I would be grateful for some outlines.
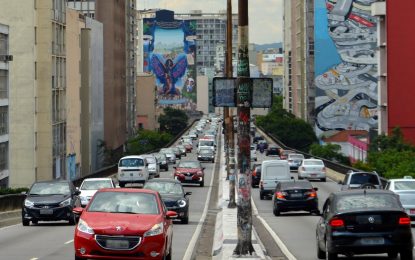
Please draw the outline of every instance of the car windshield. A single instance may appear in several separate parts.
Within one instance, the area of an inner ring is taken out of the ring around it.
[[[182,186],[178,183],[170,182],[159,182],[153,181],[155,182],[147,182],[144,187],[145,189],[149,189],[157,191],[161,194],[181,195],[183,192]]]
[[[281,182],[281,188],[282,190],[291,189],[311,189],[313,188],[309,181],[290,181],[288,182]]]
[[[415,181],[395,181],[395,190],[415,190]]]
[[[187,161],[181,161],[178,166],[178,168],[201,168],[199,162]]]
[[[317,165],[321,166],[325,164],[321,161],[315,160],[311,160],[313,161],[304,161],[303,164],[306,165]]]
[[[371,194],[367,193],[365,195],[362,191],[362,194],[356,194],[341,196],[336,200],[336,207],[339,211],[350,210],[356,210],[370,208],[400,208],[397,199],[391,194],[383,194],[375,193]]]
[[[201,149],[199,153],[200,154],[213,154],[212,150],[208,149]]]
[[[210,140],[202,140],[200,141],[199,142],[199,146],[213,146],[214,144],[214,142]]]
[[[127,159],[122,159],[119,164],[120,167],[139,167],[144,166],[144,160],[140,158],[125,158]]]
[[[68,183],[62,182],[56,182],[52,183],[35,183],[32,187],[29,192],[29,195],[66,195],[70,194],[70,188]]]
[[[376,175],[368,173],[359,173],[357,174],[353,174],[351,177],[350,185],[351,184],[364,184],[369,183],[378,185],[379,183]]]
[[[113,188],[113,186],[111,180],[85,180],[82,184],[80,188],[82,190],[98,190],[102,188]]]
[[[154,194],[145,193],[141,192],[111,192],[100,192],[96,193],[88,208],[88,212],[101,212],[118,213],[141,214],[159,214],[158,204],[156,198]]]

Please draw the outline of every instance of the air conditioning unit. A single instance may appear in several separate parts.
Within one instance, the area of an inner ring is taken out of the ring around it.
[[[13,60],[13,56],[11,55],[0,55],[0,61],[7,61],[5,62],[9,61],[12,61]]]

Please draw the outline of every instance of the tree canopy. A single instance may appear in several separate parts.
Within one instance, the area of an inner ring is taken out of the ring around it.
[[[156,131],[144,130],[140,130],[134,138],[130,139],[127,143],[126,155],[140,154],[144,154],[155,150],[163,147],[172,140],[173,137],[167,133],[160,133]]]
[[[160,129],[162,132],[166,132],[174,136],[178,134],[187,127],[188,121],[188,117],[184,111],[182,110],[166,107],[165,109],[164,107],[164,112],[161,116],[160,114],[158,121],[160,125]]]

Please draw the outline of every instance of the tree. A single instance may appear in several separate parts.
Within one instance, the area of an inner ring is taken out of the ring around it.
[[[319,157],[329,160],[335,161],[344,164],[349,165],[349,159],[340,152],[341,151],[341,147],[340,145],[328,143],[324,145],[320,145],[315,143],[311,145],[310,150],[310,154]]]
[[[140,130],[134,138],[130,139],[127,143],[127,147],[126,155],[138,154],[142,154],[150,152],[163,147],[167,144],[172,140],[172,136],[167,133],[160,133],[156,131],[144,130]]]
[[[188,117],[185,112],[181,110],[168,107],[167,106],[164,110],[164,114],[160,115],[158,121],[160,125],[160,129],[162,132],[166,132],[174,136],[178,134],[186,128],[188,123]]]

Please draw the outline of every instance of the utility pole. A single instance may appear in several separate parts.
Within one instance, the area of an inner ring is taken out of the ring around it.
[[[252,99],[252,81],[250,80],[248,46],[249,42],[248,17],[248,0],[238,0],[238,55],[237,78],[236,84],[237,88],[237,98],[236,102],[237,106],[238,126],[238,189],[237,220],[238,242],[233,255],[242,255],[253,254],[254,250],[251,239],[252,235],[252,217],[251,194],[250,149],[250,111]]]
[[[235,161],[234,159],[235,153],[234,146],[235,148],[234,137],[234,132],[233,115],[232,108],[227,108],[229,112],[229,123],[227,127],[226,132],[228,143],[228,155],[227,166],[229,181],[229,199],[228,208],[236,208],[235,195]],[[226,59],[226,78],[232,78],[233,74],[232,56],[233,53],[232,48],[232,23],[233,19],[232,14],[232,0],[227,0],[227,33],[226,40],[227,44],[226,48],[227,52]],[[233,158],[231,161],[230,158]]]

